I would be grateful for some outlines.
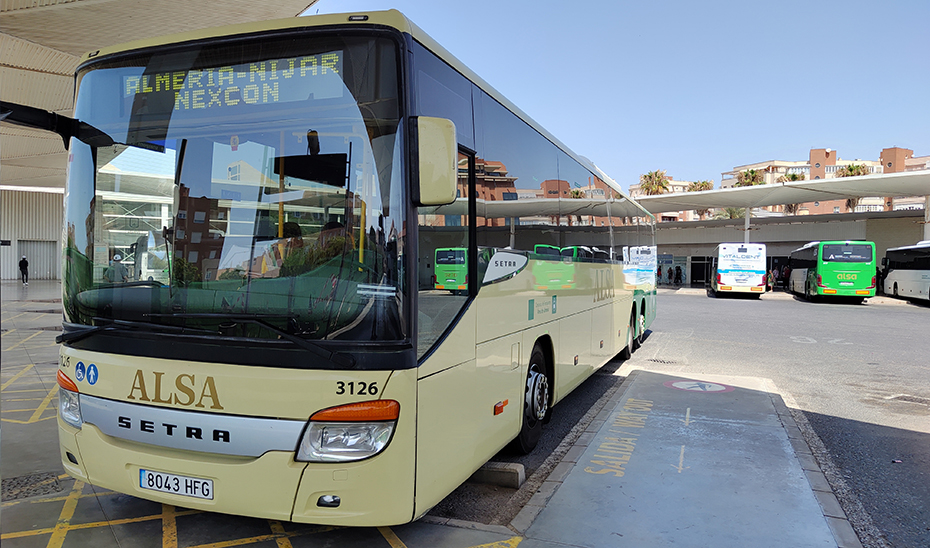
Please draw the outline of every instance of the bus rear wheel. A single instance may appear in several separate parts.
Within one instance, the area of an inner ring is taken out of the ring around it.
[[[541,436],[543,424],[549,411],[549,404],[551,397],[551,390],[547,374],[547,365],[544,353],[537,345],[532,352],[526,378],[522,423],[520,431],[514,443],[516,449],[524,454],[530,453],[536,446]]]
[[[645,340],[646,322],[644,313],[641,311],[638,317],[636,337],[635,337],[633,345],[634,351],[640,347]]]
[[[635,315],[631,315],[630,318],[627,331],[626,346],[621,351],[619,355],[620,359],[625,360],[631,359],[634,348],[634,319]]]

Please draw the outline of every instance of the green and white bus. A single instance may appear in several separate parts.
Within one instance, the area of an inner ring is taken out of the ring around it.
[[[741,293],[754,295],[758,298],[766,292],[766,244],[750,243],[721,243],[715,249],[709,264],[709,275],[706,282],[706,291],[708,296],[715,297],[729,293]]]
[[[463,248],[442,248],[436,250],[434,266],[434,289],[447,290],[454,292],[466,292],[468,282],[467,249]]]
[[[420,518],[507,444],[531,452],[548,417],[568,393],[642,336],[656,314],[654,284],[624,288],[621,248],[655,245],[655,219],[590,162],[574,154],[397,11],[298,18],[190,32],[90,52],[77,68],[74,118],[47,124],[65,136],[70,155],[65,203],[65,257],[75,264],[63,282],[64,316],[59,373],[59,434],[62,465],[73,478],[119,492],[180,507],[273,519],[346,526],[396,525]],[[144,248],[168,260],[168,277],[115,286],[99,284],[86,264],[106,264],[108,249],[126,247],[148,232],[162,235]],[[572,286],[539,288],[529,262],[567,259],[535,253],[538,245],[611,250],[583,262],[574,260]],[[454,293],[436,289],[432,269],[438,250],[463,250],[467,283]],[[507,166],[506,182],[479,180],[478,160]],[[601,189],[590,197],[563,200],[545,190],[553,187]],[[504,183],[513,199],[491,199]],[[24,122],[17,107],[7,121]]]
[[[883,290],[886,295],[919,300],[930,300],[930,240],[920,242],[915,245],[887,249],[885,256],[882,260],[883,272]]]
[[[876,291],[877,275],[874,243],[867,241],[821,241],[809,243],[791,252],[788,264],[790,271],[787,290],[811,300],[822,296],[833,297],[841,297],[861,302],[865,298],[874,296]]]

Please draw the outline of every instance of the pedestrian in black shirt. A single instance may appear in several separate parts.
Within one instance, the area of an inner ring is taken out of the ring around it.
[[[22,281],[24,286],[28,286],[28,262],[25,255],[23,255],[21,260],[19,263],[19,268],[21,272]]]

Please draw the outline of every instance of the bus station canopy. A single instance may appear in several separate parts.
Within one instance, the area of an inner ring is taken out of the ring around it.
[[[0,96],[4,101],[21,104],[69,116],[73,115],[74,74],[82,54],[119,43],[163,35],[239,23],[297,16],[311,6],[317,0],[276,0],[269,2],[250,0],[213,0],[209,2],[193,2],[189,0],[3,0],[0,4],[0,49],[2,56],[0,67]],[[0,133],[0,185],[20,187],[64,187],[67,165],[67,155],[60,137],[51,133],[4,124]]]
[[[930,195],[930,170],[922,170],[889,174],[802,181],[713,190],[709,191],[676,193],[637,197],[636,201],[651,213],[733,207],[738,208],[747,208],[843,199],[854,197],[873,197],[926,196]]]

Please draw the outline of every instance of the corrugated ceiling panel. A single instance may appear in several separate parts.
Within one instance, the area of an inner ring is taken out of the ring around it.
[[[4,126],[3,131],[0,135],[0,157],[4,163],[17,159],[41,157],[46,155],[64,153],[64,148],[62,139],[54,133],[48,132],[32,132],[32,135],[7,135],[7,126]],[[68,158],[63,156],[63,162]]]
[[[0,56],[2,56],[3,64],[11,67],[71,76],[80,60],[79,56],[67,54],[35,43],[3,33],[0,36]]]
[[[4,14],[3,32],[75,55],[80,55],[101,47],[143,38],[230,24],[296,16],[315,2],[305,0],[277,0],[273,2],[258,2],[254,0],[218,0],[198,9],[191,9],[191,0],[86,0],[74,2],[49,2],[53,7],[31,9],[14,9]]]
[[[71,77],[45,73],[34,72],[0,67],[0,95],[7,101],[18,103],[58,112],[72,109],[74,84]]]

